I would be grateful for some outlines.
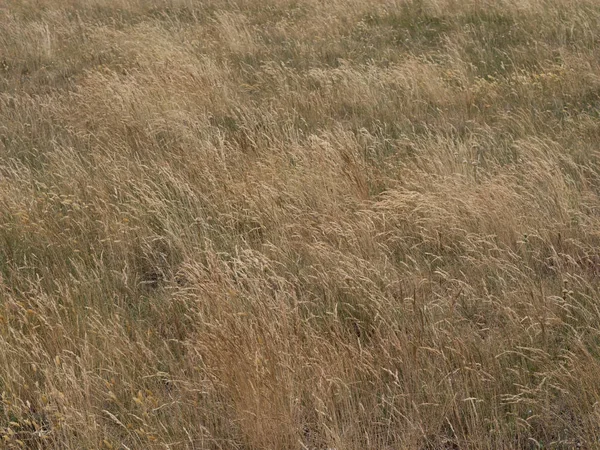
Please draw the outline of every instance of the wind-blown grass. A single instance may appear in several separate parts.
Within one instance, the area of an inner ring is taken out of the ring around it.
[[[6,448],[59,449],[484,449],[597,448],[600,441],[600,6],[597,2],[556,0],[488,1],[146,0],[5,0],[0,6],[0,438]]]

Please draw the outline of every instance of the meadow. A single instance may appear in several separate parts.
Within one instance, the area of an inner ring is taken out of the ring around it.
[[[0,0],[0,447],[34,449],[413,450],[600,449],[600,2],[589,0]]]

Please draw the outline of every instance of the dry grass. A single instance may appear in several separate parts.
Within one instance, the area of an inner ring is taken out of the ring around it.
[[[475,449],[600,448],[600,4],[592,0],[377,0],[2,0],[0,4],[0,433],[3,448],[60,449]]]

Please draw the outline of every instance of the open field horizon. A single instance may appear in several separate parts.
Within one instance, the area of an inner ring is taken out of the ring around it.
[[[0,0],[0,447],[38,449],[273,449],[324,450],[592,449],[600,448],[600,2],[588,0],[370,0]]]

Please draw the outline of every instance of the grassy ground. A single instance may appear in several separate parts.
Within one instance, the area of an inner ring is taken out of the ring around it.
[[[60,449],[477,449],[600,448],[600,3],[592,0],[370,0],[1,0],[0,7],[0,437],[3,448]]]

